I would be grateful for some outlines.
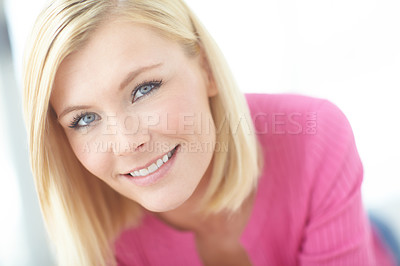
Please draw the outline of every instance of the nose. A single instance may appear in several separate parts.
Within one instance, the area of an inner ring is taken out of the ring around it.
[[[123,119],[119,119],[117,125],[115,125],[115,130],[111,133],[114,133],[110,142],[109,151],[116,156],[124,156],[131,155],[140,151],[143,151],[150,140],[150,133],[148,129],[139,125],[144,123],[139,123],[133,127],[126,123],[126,118],[124,121],[120,121]]]
[[[115,135],[115,139],[110,146],[111,152],[116,156],[122,156],[131,155],[138,152],[143,150],[150,139],[150,137],[149,133],[138,133],[134,135],[130,135],[122,133],[119,133]]]

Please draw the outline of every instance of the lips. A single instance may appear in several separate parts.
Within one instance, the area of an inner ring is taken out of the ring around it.
[[[161,168],[165,164],[172,158],[176,151],[179,145],[178,144],[175,148],[163,155],[149,163],[146,167],[137,168],[133,170],[130,171],[127,175],[131,177],[145,177]]]

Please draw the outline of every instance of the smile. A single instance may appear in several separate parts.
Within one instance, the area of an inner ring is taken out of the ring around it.
[[[144,177],[158,170],[159,169],[166,163],[170,160],[176,151],[179,145],[177,146],[166,154],[161,157],[157,159],[147,167],[135,170],[129,173],[130,176],[135,177]]]

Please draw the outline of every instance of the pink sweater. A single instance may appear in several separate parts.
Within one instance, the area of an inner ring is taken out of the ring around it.
[[[360,189],[363,177],[363,168],[358,154],[350,125],[343,113],[334,105],[328,101],[297,95],[280,95],[250,94],[246,96],[260,143],[263,149],[264,165],[250,219],[241,237],[241,243],[247,252],[253,265],[380,265],[395,265],[393,258],[369,223],[362,205]],[[140,226],[123,232],[115,243],[117,262],[121,265],[203,265],[196,250],[195,237],[192,232],[178,231],[170,227],[148,212],[144,217]]]

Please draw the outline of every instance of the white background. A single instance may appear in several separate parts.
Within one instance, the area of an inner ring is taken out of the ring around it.
[[[214,37],[226,56],[242,92],[285,93],[296,93],[329,99],[343,110],[352,125],[360,155],[364,165],[365,179],[363,186],[364,200],[368,208],[380,208],[386,206],[395,206],[394,211],[400,213],[400,131],[400,1],[396,0],[286,0],[249,0],[245,1],[209,0],[189,0],[188,3],[197,14]],[[23,45],[35,17],[44,1],[12,0],[6,1],[15,61],[15,66],[18,83],[20,78]],[[0,184],[16,200],[0,204],[0,213],[8,211],[13,217],[7,220],[13,231],[22,221],[18,220],[19,192],[15,182],[3,179]],[[7,149],[4,148],[0,157],[3,176],[13,176],[13,166],[7,160]],[[7,260],[17,263],[19,258],[15,254]],[[13,134],[0,132],[2,139]],[[0,265],[6,255],[0,252]],[[5,228],[3,218],[0,223],[0,229]],[[3,240],[0,247],[6,245]]]
[[[368,206],[375,207],[400,198],[400,14],[400,1],[394,0],[317,0],[231,1],[187,1],[217,41],[231,66],[241,89],[245,92],[286,93],[296,93],[329,99],[343,110],[352,125],[358,148],[365,170],[365,180],[363,186],[364,200]]]

